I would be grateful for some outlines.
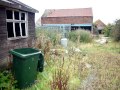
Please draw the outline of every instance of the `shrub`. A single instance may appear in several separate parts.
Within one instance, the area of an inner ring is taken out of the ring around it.
[[[115,25],[113,28],[112,34],[115,41],[120,41],[120,19],[118,20],[116,20]]]
[[[69,40],[74,41],[72,42],[76,42],[78,37],[78,33],[75,31],[71,31],[73,32],[69,32],[68,35]]]
[[[80,36],[80,42],[86,42],[87,43],[92,41],[92,36],[89,31],[85,31],[83,30],[79,32]]]
[[[60,39],[57,31],[49,31],[48,30],[47,35],[50,39],[50,40],[54,46],[58,44],[60,40],[58,39]]]
[[[41,28],[43,27],[39,28],[36,28],[36,32],[37,38],[35,42],[35,46],[34,47],[39,49],[44,53],[44,57],[46,61],[49,61],[50,57],[50,50],[51,48],[55,48],[55,46],[57,46],[59,44],[61,36],[60,37],[60,32],[58,30],[52,29]]]
[[[74,42],[78,42],[77,41],[81,42],[88,43],[92,41],[92,36],[89,31],[81,30],[78,30],[70,32],[68,34],[69,41],[70,40]]]
[[[113,28],[113,25],[112,24],[108,24],[104,29],[103,32],[106,37],[107,37],[111,36],[111,32]]]
[[[11,73],[12,72],[6,71],[2,71],[4,72],[0,72],[0,90],[11,90],[15,89],[15,86],[16,82],[13,77]]]
[[[42,36],[45,37],[45,38],[50,40],[53,46],[57,45],[57,43],[58,45],[61,37],[60,36],[60,31],[56,29],[52,28],[54,29],[47,28],[49,29],[45,28],[41,28],[43,27],[39,28],[36,28],[36,34],[38,38]]]

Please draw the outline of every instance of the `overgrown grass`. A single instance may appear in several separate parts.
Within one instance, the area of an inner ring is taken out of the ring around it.
[[[88,43],[92,41],[92,36],[90,32],[89,31],[81,30],[78,30],[70,32],[68,34],[68,39],[74,42],[79,42]]]
[[[86,43],[88,44],[81,43],[79,47],[78,48],[83,52],[75,52],[72,48],[68,47],[68,53],[66,54],[63,49],[62,47],[57,50],[56,48],[56,51],[49,54],[50,59],[47,61],[47,65],[45,67],[44,72],[38,74],[38,76],[37,83],[31,87],[26,90],[66,90],[66,89],[59,89],[60,84],[62,88],[63,83],[66,79],[68,80],[66,85],[67,90],[84,90],[89,89],[98,90],[119,90],[120,87],[119,86],[120,80],[119,82],[120,76],[120,64],[119,66],[120,60],[120,56],[119,52],[120,48],[119,43],[117,43],[109,42],[109,43],[102,45],[100,45],[96,43]],[[86,80],[91,74],[95,74],[96,75],[92,78],[95,78],[95,80],[91,81],[91,86],[89,87],[89,85],[83,87],[84,80]],[[91,65],[91,68],[87,68],[86,65],[86,63]],[[74,42],[73,45],[74,47]],[[64,62],[64,66],[63,64]],[[61,71],[61,75],[60,73]],[[61,85],[60,83],[61,81]]]
[[[119,66],[120,60],[120,44],[118,41],[117,43],[110,40],[109,41],[107,44],[101,44],[103,45],[94,42],[94,41],[91,43],[80,43],[76,41],[76,43],[74,43],[70,41],[67,43],[69,44],[67,48],[68,52],[67,55],[61,46],[57,47],[53,47],[56,49],[52,54],[50,53],[46,56],[50,58],[48,60],[46,57],[46,61],[48,65],[44,68],[47,69],[42,73],[48,73],[45,75],[43,75],[50,78],[42,79],[40,77],[43,77],[41,73],[40,76],[38,76],[38,79],[43,80],[42,83],[37,84],[39,88],[39,89],[46,90],[64,90],[64,89],[59,89],[59,84],[61,87],[62,88],[62,82],[64,82],[62,78],[64,77],[64,80],[69,77],[69,78],[66,85],[67,90],[85,90],[88,88],[92,87],[93,90],[99,90],[97,89],[104,90],[119,90],[120,87],[119,86],[120,80],[119,82],[120,77],[119,75],[120,69],[119,71],[120,65]],[[90,73],[94,73],[95,75],[95,80],[91,81],[91,86],[88,85],[88,87],[84,86],[83,82],[92,74]],[[62,72],[59,66],[62,62],[63,60],[64,57],[64,65],[62,68]],[[75,40],[80,36],[76,37],[75,32],[70,32],[74,35],[70,35],[77,38],[72,38]],[[79,49],[82,51],[80,52],[75,52],[73,49],[74,47]],[[87,68],[86,64],[90,64],[92,66],[89,68]],[[66,73],[66,71],[68,76],[64,76],[64,75],[67,75],[63,73]],[[60,72],[61,72],[63,76],[62,76],[61,76]],[[49,52],[50,52],[50,50],[46,51]],[[46,89],[44,86],[47,86]],[[61,82],[61,84],[60,84],[60,80]],[[42,87],[43,85],[43,88],[40,87]],[[72,40],[71,38],[70,40]],[[50,48],[51,50],[51,47]]]
[[[59,44],[62,32],[61,34],[60,30],[50,29],[52,30],[38,28],[37,30],[36,28],[36,34],[38,38],[46,39],[51,41],[52,45],[54,46],[58,44]],[[44,42],[44,41],[43,40],[43,42]]]
[[[66,49],[64,48],[59,44],[60,34],[59,32],[56,32],[55,38],[57,38],[57,43],[55,44],[52,42],[54,41],[48,34],[47,35],[48,31],[37,31],[37,38],[35,47],[41,50],[44,54],[45,62],[44,70],[41,74],[39,71],[37,78],[36,83],[30,87],[25,89],[26,90],[89,90],[87,89],[94,90],[119,90],[120,86],[119,87],[120,79],[120,43],[118,42],[116,43],[110,40],[105,44],[99,44],[93,41],[91,42],[93,43],[80,43],[78,42],[79,40],[75,42],[69,40],[68,45],[68,46]],[[88,80],[90,85],[84,83],[87,82]],[[91,80],[89,80],[89,78],[94,78]],[[78,51],[74,50],[77,49]],[[77,39],[79,36],[78,34],[78,36]]]
[[[104,52],[100,53],[101,52],[96,52],[95,54],[93,53],[87,55],[89,56],[86,56],[90,59],[87,59],[84,61],[92,65],[92,73],[94,70],[94,72],[96,76],[93,78],[96,78],[96,80],[92,81],[92,88],[95,90],[99,89],[102,90],[119,90],[120,86],[119,87],[120,80],[119,82],[120,76],[119,77],[120,68],[119,70],[120,66],[119,64],[120,62],[120,55],[118,54],[108,52]]]
[[[119,64],[120,62],[120,43],[117,43],[112,41],[106,44],[103,44],[103,45],[95,43],[89,44],[84,44],[80,45],[81,50],[86,53],[85,60],[84,58],[84,63],[88,63],[88,64],[92,65],[92,67],[91,72],[95,74],[95,77],[93,77],[98,79],[93,80],[91,85],[93,90],[99,90],[97,89],[104,90],[119,90],[120,86],[119,87],[120,80],[119,82],[120,78],[120,68],[119,70],[120,66]],[[85,89],[87,88],[83,88],[81,89]]]
[[[114,42],[112,41],[107,44],[99,44],[94,42],[92,43],[85,44],[81,43],[80,47],[82,51],[83,50],[84,52],[91,53],[99,52],[104,53],[102,52],[111,53],[120,53],[120,42]]]
[[[71,57],[67,56],[66,58],[65,54],[66,55],[64,51],[63,53],[64,49],[63,51],[59,51],[60,49],[57,51],[56,52],[60,54],[55,54],[55,53],[53,54],[51,53],[49,61],[45,61],[47,62],[47,65],[45,67],[44,72],[38,74],[37,83],[31,87],[26,89],[28,90],[32,90],[36,89],[40,90],[38,89],[43,90],[72,90],[77,89],[77,88],[80,84],[80,80],[78,72],[78,67],[77,58],[75,61],[72,55]],[[79,58],[75,56],[78,54],[74,54],[74,57]],[[71,54],[74,52],[69,53]]]

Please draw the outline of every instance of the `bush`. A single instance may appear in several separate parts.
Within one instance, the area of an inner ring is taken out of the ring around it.
[[[78,37],[78,33],[75,31],[71,31],[73,32],[69,32],[67,36],[68,36],[69,40],[74,41],[72,42],[76,42]]]
[[[77,41],[81,42],[88,43],[92,41],[92,36],[90,32],[89,31],[81,30],[77,30],[75,31],[69,32],[68,35],[69,40],[74,41],[72,42],[77,42]]]
[[[104,29],[103,32],[106,37],[107,37],[111,36],[111,32],[113,28],[113,25],[112,24],[108,24]]]
[[[56,29],[50,29],[48,28],[49,29],[45,28],[40,27],[42,28],[36,28],[36,34],[38,38],[42,36],[45,38],[50,40],[53,46],[57,45],[58,44],[59,44],[61,36],[60,38],[60,31]]]
[[[9,71],[2,71],[4,72],[0,72],[0,90],[11,90],[15,89],[16,82],[13,77],[11,72]]]
[[[48,30],[47,35],[52,43],[53,45],[54,46],[58,44],[59,44],[60,38],[59,33],[56,31],[49,31]]]
[[[113,37],[115,41],[120,41],[120,19],[118,20],[116,20],[115,25],[112,32]]]

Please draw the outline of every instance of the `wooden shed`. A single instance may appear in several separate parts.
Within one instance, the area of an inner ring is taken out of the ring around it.
[[[45,27],[45,26],[50,27],[57,27],[55,26],[62,28],[66,30],[68,28],[71,30],[75,30],[80,28],[92,31],[93,17],[92,8],[78,8],[74,9],[51,9],[45,10],[44,14],[42,15],[41,20],[37,20],[40,21],[41,21],[41,25]]]
[[[97,21],[96,20],[94,24],[96,25],[96,26],[99,33],[100,35],[106,26],[99,18]]]
[[[24,47],[32,47],[34,43],[35,37],[36,39],[35,34],[35,13],[39,12],[38,11],[29,6],[28,6],[21,2],[17,0],[0,0],[0,67],[5,66],[8,61],[9,55],[8,51],[11,49],[19,48]]]

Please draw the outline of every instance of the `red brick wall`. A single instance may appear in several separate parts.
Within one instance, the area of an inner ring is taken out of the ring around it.
[[[77,16],[79,17],[42,17],[41,20],[41,24],[82,24],[89,23],[93,23],[93,17],[85,16],[87,17],[83,17]]]

